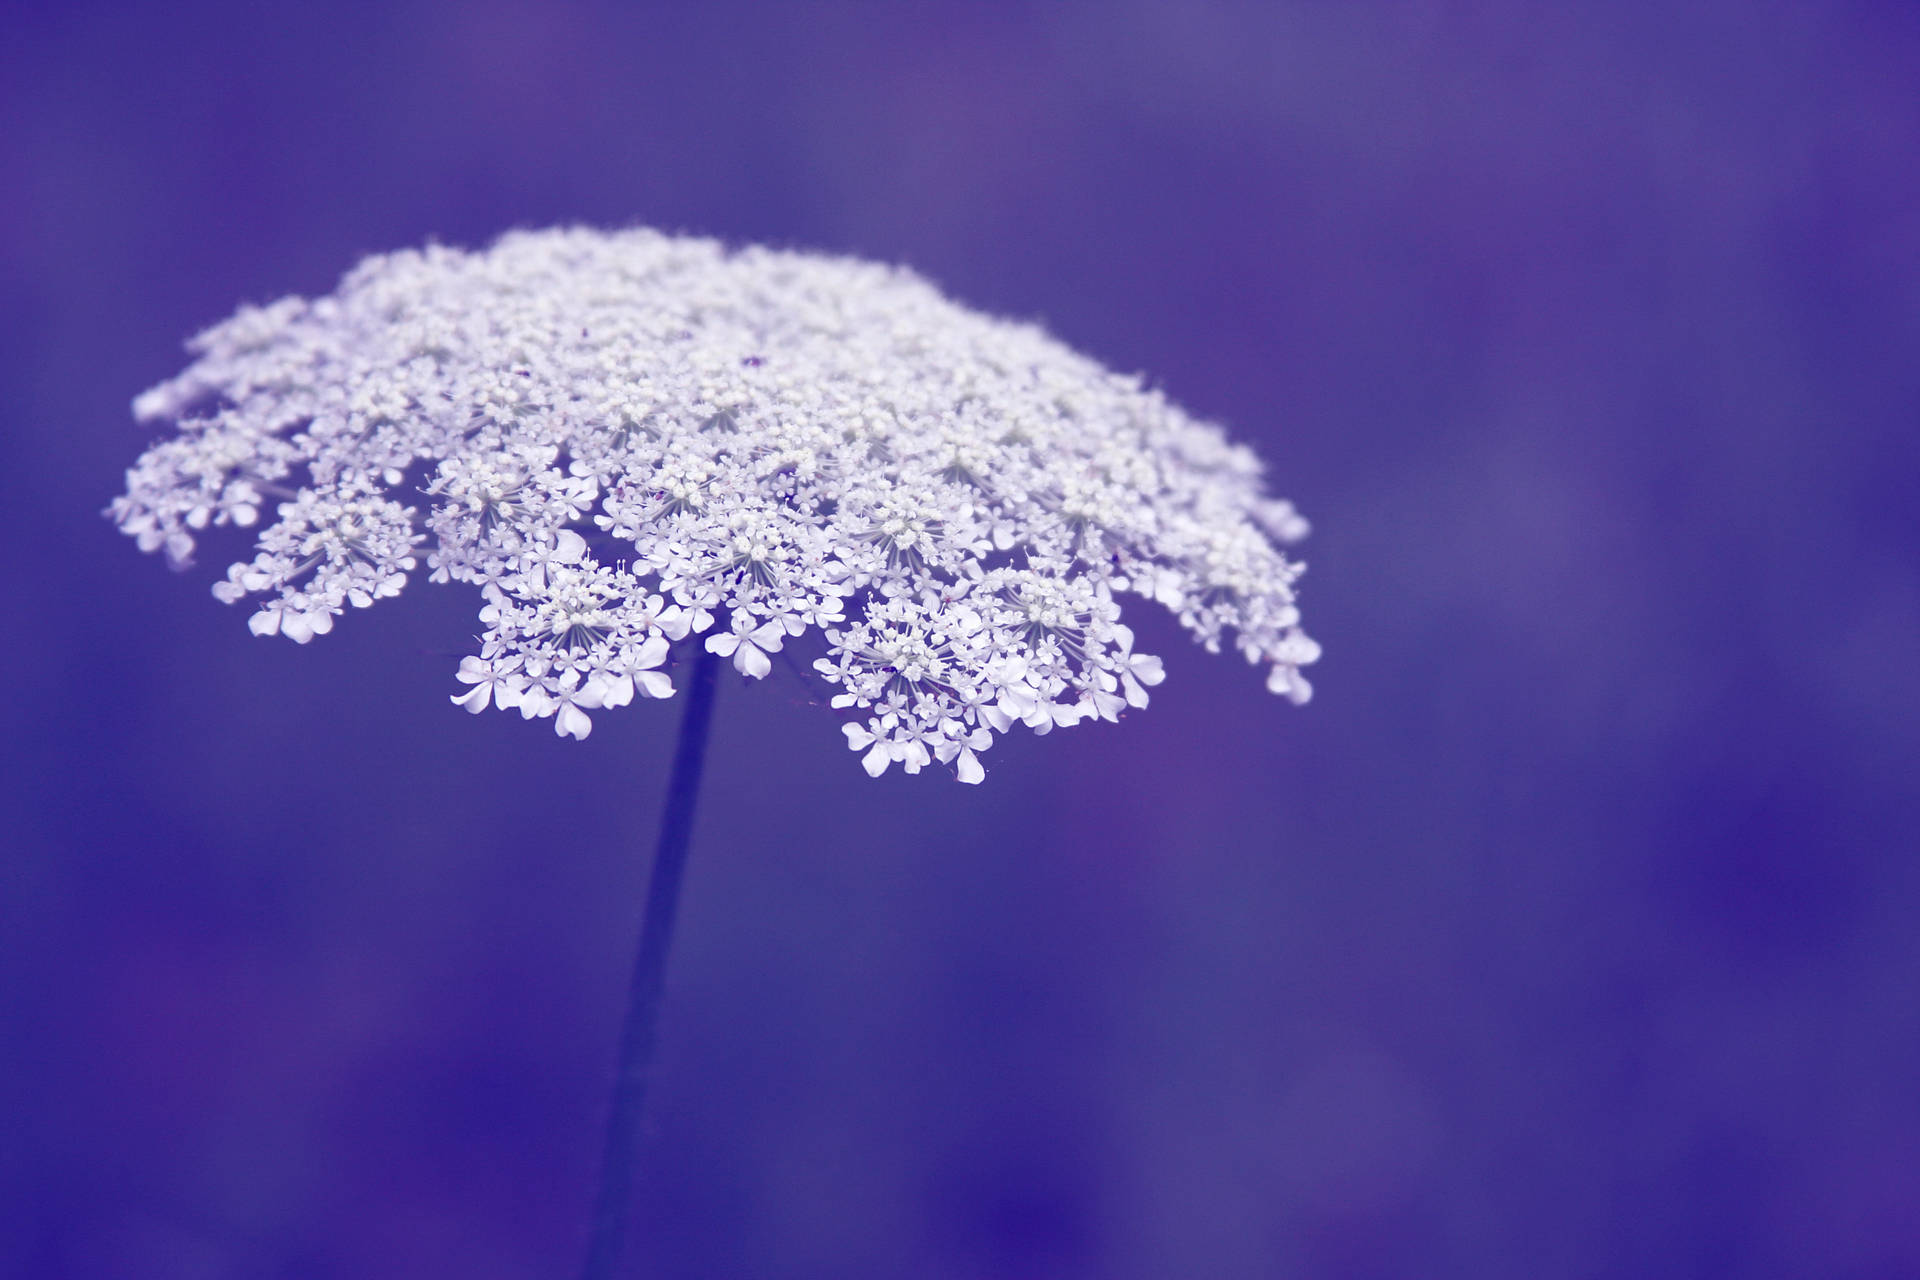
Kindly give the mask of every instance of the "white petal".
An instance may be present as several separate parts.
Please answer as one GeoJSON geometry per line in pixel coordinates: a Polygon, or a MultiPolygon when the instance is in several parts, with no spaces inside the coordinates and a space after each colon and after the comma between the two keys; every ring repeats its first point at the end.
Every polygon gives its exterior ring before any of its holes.
{"type": "Polygon", "coordinates": [[[589,735],[592,726],[590,718],[571,703],[562,703],[556,716],[555,725],[556,734],[562,736],[570,735],[582,741],[589,735]]]}
{"type": "Polygon", "coordinates": [[[738,634],[730,633],[718,633],[707,637],[704,643],[707,651],[723,657],[733,654],[742,640],[738,634]]]}
{"type": "Polygon", "coordinates": [[[1023,686],[1003,687],[996,707],[1000,713],[1012,719],[1026,720],[1030,718],[1038,707],[1039,703],[1032,690],[1023,686]]]}
{"type": "Polygon", "coordinates": [[[1278,661],[1295,666],[1311,665],[1321,657],[1321,646],[1304,633],[1296,631],[1285,636],[1273,654],[1278,661]]]}
{"type": "Polygon", "coordinates": [[[563,529],[558,532],[557,545],[552,558],[559,563],[570,564],[577,563],[583,559],[587,550],[587,544],[581,535],[570,529],[563,529]]]}
{"type": "Polygon", "coordinates": [[[664,699],[672,697],[674,693],[674,686],[671,680],[665,673],[657,671],[637,672],[634,678],[639,689],[647,698],[664,699]]]}
{"type": "Polygon", "coordinates": [[[734,655],[734,665],[743,674],[754,679],[762,679],[771,671],[771,662],[758,647],[750,643],[742,643],[734,655]]]}
{"type": "Polygon", "coordinates": [[[957,777],[959,782],[971,785],[977,785],[984,779],[985,773],[983,768],[972,750],[964,748],[959,754],[957,768],[957,777]]]}
{"type": "Polygon", "coordinates": [[[884,742],[876,742],[862,759],[862,765],[869,776],[877,778],[885,772],[892,760],[884,742]]]}
{"type": "Polygon", "coordinates": [[[599,692],[601,706],[610,708],[629,705],[635,695],[635,683],[631,674],[604,678],[599,692]]]}
{"type": "Polygon", "coordinates": [[[649,637],[633,655],[633,667],[644,668],[656,667],[666,658],[670,647],[666,637],[657,634],[649,637]]]}
{"type": "Polygon", "coordinates": [[[490,685],[481,682],[463,694],[450,695],[450,700],[454,705],[463,707],[471,713],[478,714],[488,706],[491,695],[490,685]]]}

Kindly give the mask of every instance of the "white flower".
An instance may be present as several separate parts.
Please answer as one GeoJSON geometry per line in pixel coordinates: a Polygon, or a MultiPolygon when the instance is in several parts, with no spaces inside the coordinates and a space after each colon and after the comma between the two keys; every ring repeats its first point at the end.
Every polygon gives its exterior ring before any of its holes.
{"type": "Polygon", "coordinates": [[[452,702],[476,714],[486,709],[490,700],[504,710],[518,705],[527,681],[518,673],[523,661],[518,657],[499,657],[487,659],[469,655],[463,659],[455,678],[473,686],[466,694],[449,695],[452,702]]]}
{"type": "Polygon", "coordinates": [[[670,678],[658,669],[668,655],[670,634],[655,633],[639,644],[622,646],[618,654],[608,663],[602,676],[602,705],[607,707],[624,706],[631,702],[637,691],[641,696],[658,699],[670,698],[674,692],[670,678]]]}
{"type": "Polygon", "coordinates": [[[135,399],[135,416],[179,427],[140,459],[108,513],[141,547],[185,564],[207,531],[271,522],[213,590],[219,600],[260,599],[250,629],[307,642],[347,610],[396,594],[423,558],[430,578],[482,588],[480,654],[462,660],[456,705],[552,717],[561,736],[587,737],[590,711],[670,695],[669,646],[692,635],[750,679],[764,678],[784,645],[804,641],[868,773],[946,765],[968,783],[984,775],[977,756],[1017,722],[1041,733],[1142,708],[1164,671],[1121,621],[1122,596],[1162,603],[1211,651],[1228,643],[1268,671],[1269,689],[1303,702],[1319,647],[1301,631],[1293,587],[1302,567],[1281,551],[1308,528],[1292,505],[1263,491],[1258,458],[1134,379],[1107,371],[1034,329],[959,308],[911,273],[874,264],[633,231],[572,230],[511,234],[481,253],[434,247],[367,259],[328,297],[247,308],[194,340],[188,370],[135,399]]]}
{"type": "MultiPolygon", "coordinates": [[[[742,611],[736,611],[733,615],[731,632],[709,635],[704,642],[706,650],[721,656],[731,656],[736,670],[751,679],[761,679],[770,673],[771,664],[766,654],[779,651],[785,638],[785,630],[778,619],[756,625],[752,616],[742,611]]],[[[794,625],[795,634],[799,634],[801,627],[796,621],[794,625]]]]}

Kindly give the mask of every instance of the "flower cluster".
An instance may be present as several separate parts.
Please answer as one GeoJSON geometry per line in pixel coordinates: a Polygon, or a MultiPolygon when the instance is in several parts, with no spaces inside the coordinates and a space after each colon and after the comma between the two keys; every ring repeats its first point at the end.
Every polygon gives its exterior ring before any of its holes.
{"type": "Polygon", "coordinates": [[[950,764],[964,782],[982,778],[977,754],[1016,722],[1041,732],[1142,707],[1163,673],[1121,621],[1120,596],[1144,595],[1170,608],[1210,651],[1231,642],[1279,693],[1303,703],[1318,646],[1299,629],[1293,587],[1301,568],[1279,550],[1307,531],[1291,505],[1263,494],[1258,459],[1136,379],[1110,372],[1034,329],[960,308],[911,273],[870,263],[657,234],[572,230],[509,234],[483,253],[435,247],[367,259],[329,296],[247,308],[193,340],[193,365],[135,400],[135,416],[179,427],[140,459],[108,513],[142,547],[187,563],[203,529],[277,518],[213,591],[222,601],[261,598],[251,629],[307,642],[347,610],[396,593],[423,559],[431,579],[479,585],[485,634],[459,670],[464,708],[511,707],[584,739],[594,710],[674,691],[664,668],[672,644],[692,635],[754,679],[804,636],[868,773],[950,764]]]}

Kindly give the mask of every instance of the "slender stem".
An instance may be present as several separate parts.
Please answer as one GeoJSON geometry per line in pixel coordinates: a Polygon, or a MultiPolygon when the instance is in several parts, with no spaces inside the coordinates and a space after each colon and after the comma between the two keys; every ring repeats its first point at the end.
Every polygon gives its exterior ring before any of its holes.
{"type": "Polygon", "coordinates": [[[632,976],[590,1243],[582,1280],[610,1280],[618,1264],[626,1232],[644,1096],[653,1057],[666,964],[702,770],[720,659],[700,646],[693,664],[651,875],[638,954],[632,976]]]}

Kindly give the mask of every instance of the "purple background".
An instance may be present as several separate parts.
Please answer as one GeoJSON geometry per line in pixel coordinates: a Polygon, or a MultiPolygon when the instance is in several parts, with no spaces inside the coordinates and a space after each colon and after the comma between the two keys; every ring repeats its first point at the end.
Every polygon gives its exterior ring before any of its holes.
{"type": "Polygon", "coordinates": [[[680,1277],[1920,1276],[1920,674],[1920,10],[1909,4],[1267,4],[606,6],[491,2],[266,13],[262,4],[10,6],[0,41],[0,534],[6,541],[0,887],[0,1272],[27,1277],[537,1277],[570,1275],[581,1255],[615,1034],[677,706],[605,714],[584,746],[499,714],[470,721],[446,702],[477,601],[424,582],[305,649],[256,639],[206,592],[225,557],[176,578],[98,517],[145,440],[127,401],[181,365],[180,340],[245,301],[325,291],[362,253],[561,222],[653,225],[908,262],[973,306],[1028,318],[1231,427],[1315,522],[1304,608],[1328,654],[1304,712],[1136,609],[1171,676],[1144,715],[999,746],[977,791],[939,775],[871,781],[797,684],[725,682],[673,969],[642,1181],[633,1274],[680,1277]]]}

